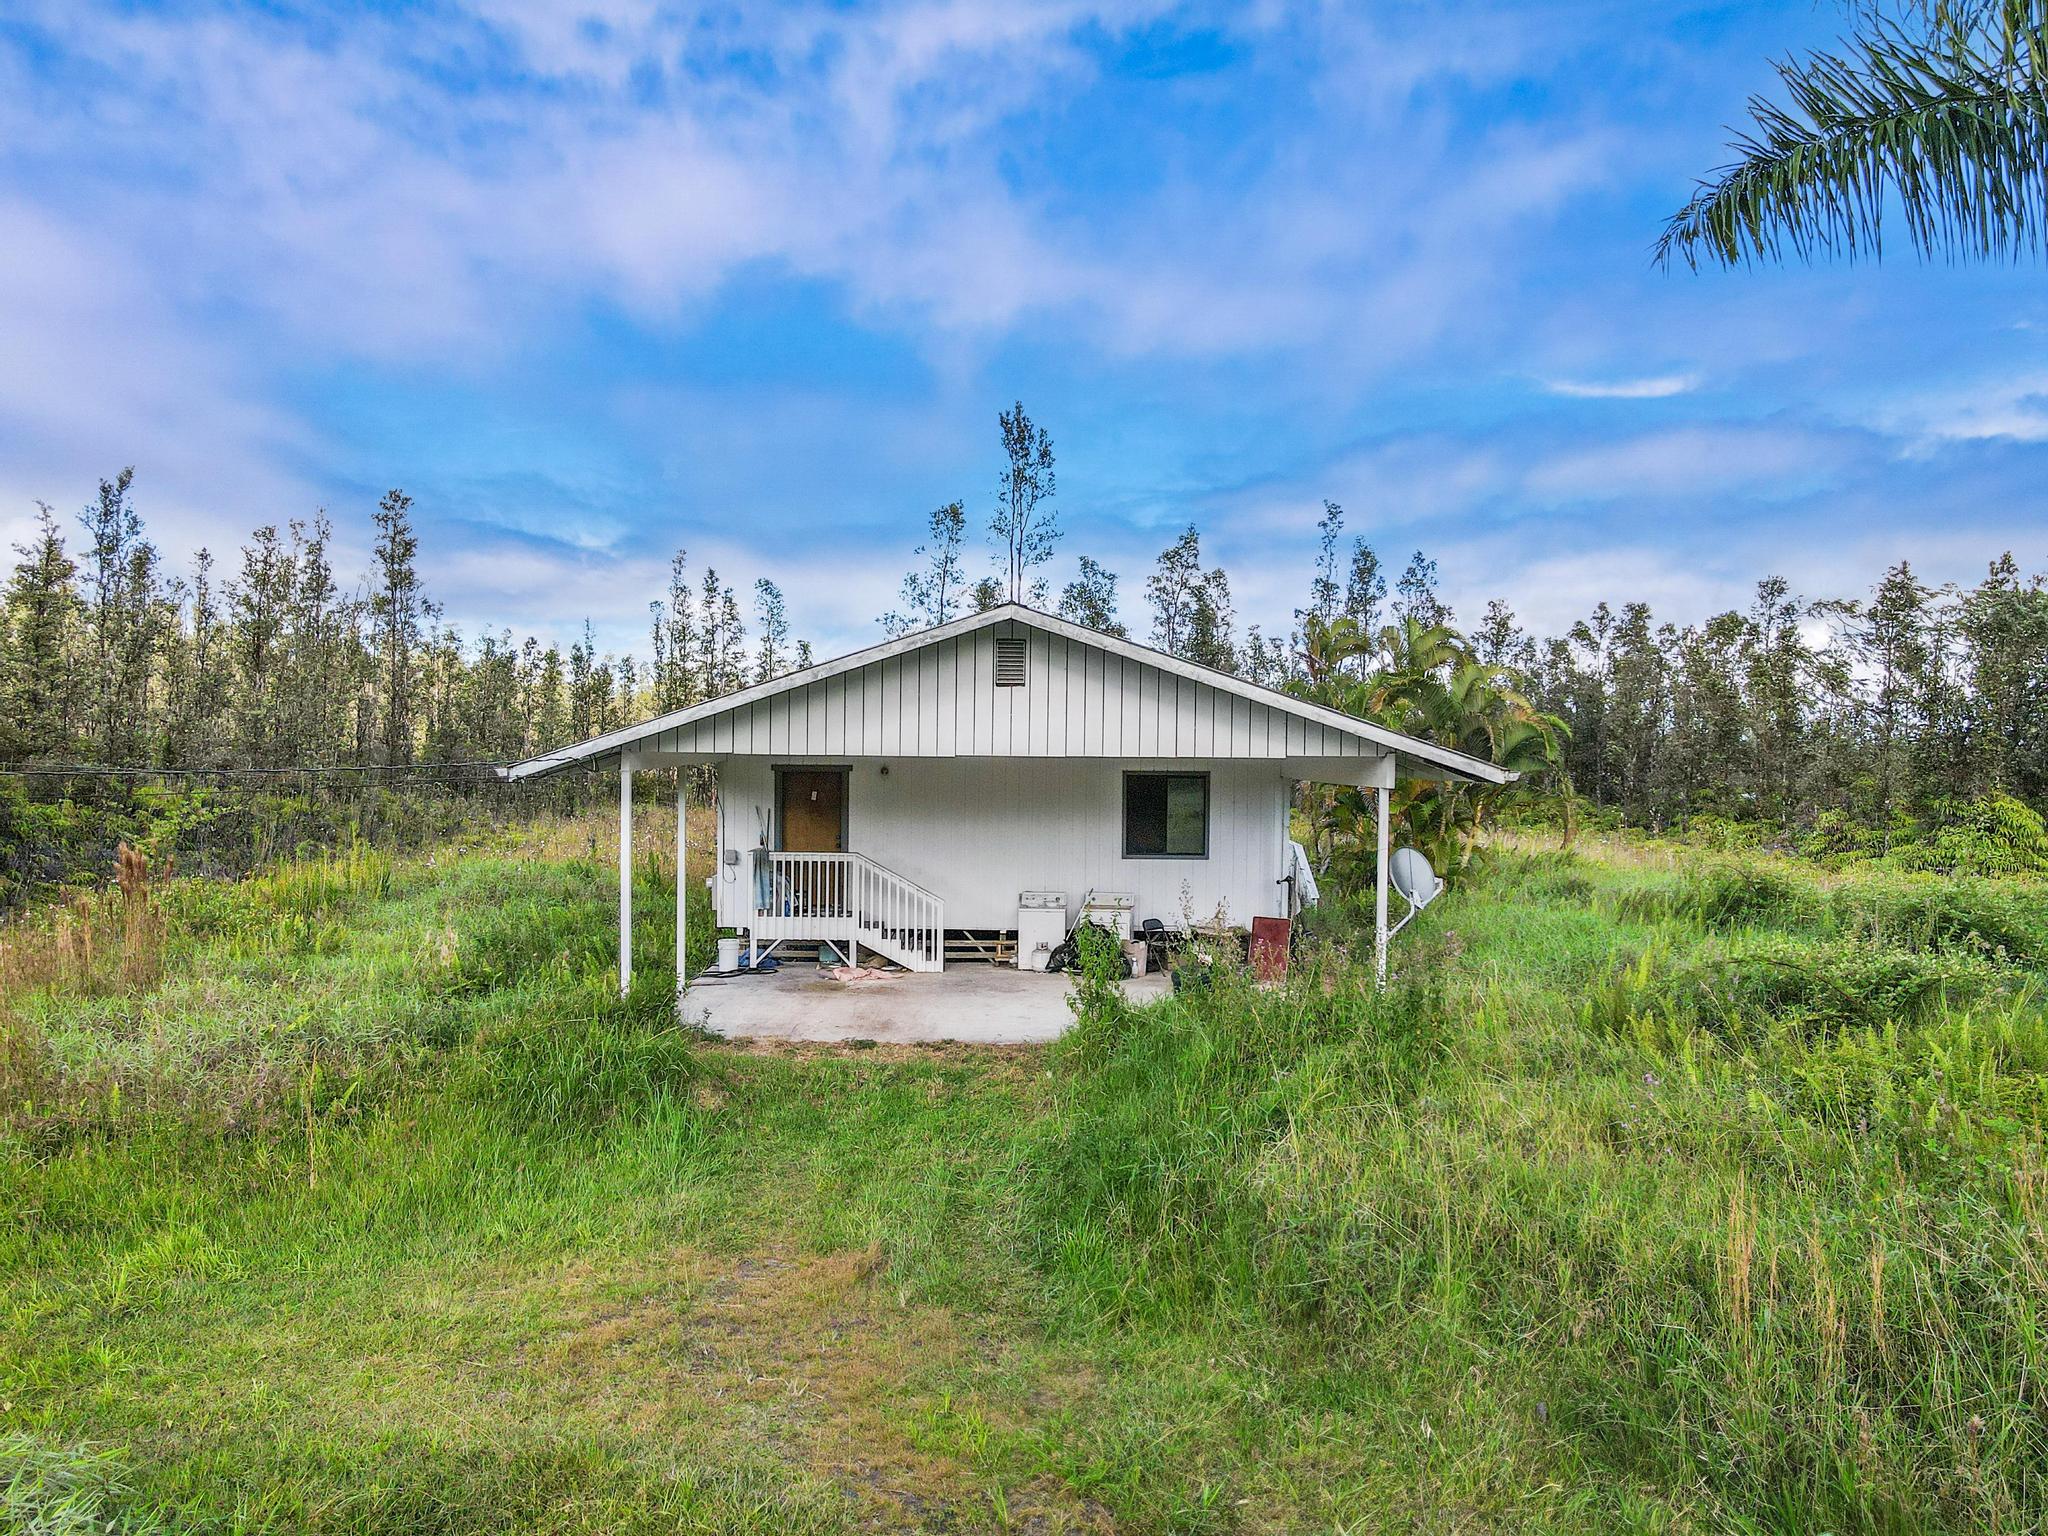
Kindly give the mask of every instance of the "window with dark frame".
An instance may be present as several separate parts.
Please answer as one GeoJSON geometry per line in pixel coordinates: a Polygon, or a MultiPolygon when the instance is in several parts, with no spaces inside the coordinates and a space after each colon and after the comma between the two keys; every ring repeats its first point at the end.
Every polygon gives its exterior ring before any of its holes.
{"type": "Polygon", "coordinates": [[[1210,782],[1207,773],[1134,772],[1124,775],[1124,856],[1130,858],[1206,858],[1208,837],[1210,782]]]}

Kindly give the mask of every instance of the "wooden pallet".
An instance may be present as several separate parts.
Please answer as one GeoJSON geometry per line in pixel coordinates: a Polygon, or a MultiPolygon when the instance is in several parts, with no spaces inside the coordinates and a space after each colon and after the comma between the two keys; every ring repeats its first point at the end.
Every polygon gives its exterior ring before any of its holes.
{"type": "Polygon", "coordinates": [[[1016,934],[1009,930],[948,930],[945,935],[945,959],[947,963],[985,963],[1014,965],[1016,960],[1016,934]]]}
{"type": "MultiPolygon", "coordinates": [[[[1014,965],[1016,960],[1016,936],[1014,930],[948,930],[945,935],[944,958],[947,964],[978,963],[1014,965]]],[[[788,939],[778,945],[774,953],[784,964],[810,964],[816,962],[821,945],[817,941],[788,939]]]]}

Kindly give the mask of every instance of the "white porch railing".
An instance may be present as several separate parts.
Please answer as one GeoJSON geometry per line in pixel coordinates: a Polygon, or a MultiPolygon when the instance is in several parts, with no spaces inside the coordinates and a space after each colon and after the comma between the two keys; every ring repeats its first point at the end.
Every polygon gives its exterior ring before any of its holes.
{"type": "Polygon", "coordinates": [[[757,850],[749,936],[755,947],[791,939],[837,943],[853,958],[855,944],[864,945],[912,971],[940,971],[943,967],[944,945],[943,904],[938,896],[862,854],[757,850]]]}

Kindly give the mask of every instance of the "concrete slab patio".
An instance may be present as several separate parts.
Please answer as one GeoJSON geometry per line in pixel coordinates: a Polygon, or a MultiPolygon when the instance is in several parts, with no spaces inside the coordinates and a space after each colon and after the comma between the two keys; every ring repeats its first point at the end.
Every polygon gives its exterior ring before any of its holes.
{"type": "MultiPolygon", "coordinates": [[[[1052,1041],[1072,1025],[1071,977],[979,963],[958,964],[938,973],[904,973],[877,980],[838,982],[825,977],[812,962],[792,963],[771,974],[699,979],[685,994],[685,1018],[731,1038],[769,1038],[822,1042],[865,1040],[887,1043],[946,1041],[988,1044],[1022,1044],[1052,1041]]],[[[1168,976],[1157,974],[1126,980],[1125,990],[1135,1001],[1156,998],[1170,989],[1168,976]]]]}

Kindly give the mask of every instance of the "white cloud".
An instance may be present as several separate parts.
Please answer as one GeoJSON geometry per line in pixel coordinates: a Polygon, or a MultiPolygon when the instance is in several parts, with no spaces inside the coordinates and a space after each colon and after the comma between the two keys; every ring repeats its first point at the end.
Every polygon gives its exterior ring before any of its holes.
{"type": "Polygon", "coordinates": [[[88,228],[79,228],[23,202],[0,199],[0,348],[8,361],[0,370],[0,546],[25,537],[38,499],[49,501],[68,522],[97,479],[137,464],[137,498],[154,536],[179,556],[204,543],[222,549],[258,523],[311,515],[319,497],[302,477],[281,465],[314,452],[318,440],[294,415],[270,405],[231,351],[156,304],[147,272],[88,228]]]}
{"type": "Polygon", "coordinates": [[[1635,400],[1668,398],[1690,392],[1698,388],[1700,381],[1695,374],[1666,374],[1631,378],[1620,378],[1604,380],[1579,380],[1556,378],[1544,380],[1542,385],[1549,393],[1570,398],[1635,400]]]}
{"type": "Polygon", "coordinates": [[[1964,387],[1928,393],[1878,412],[1877,419],[1889,429],[1913,437],[1915,447],[1922,450],[1944,443],[1995,440],[2027,443],[2048,442],[2048,373],[2024,372],[2011,377],[1964,387]]]}
{"type": "Polygon", "coordinates": [[[1809,428],[1755,423],[1705,423],[1556,449],[1533,441],[1527,431],[1503,429],[1493,434],[1412,433],[1381,439],[1334,454],[1303,476],[1256,484],[1216,498],[1214,503],[1232,522],[1248,528],[1284,528],[1299,533],[1314,524],[1326,495],[1348,508],[1353,532],[1396,529],[1405,540],[1429,527],[1489,510],[1515,512],[1634,499],[1667,508],[1688,508],[1701,498],[1734,492],[1770,500],[1803,493],[1844,460],[1844,447],[1832,437],[1809,428]]]}
{"type": "MultiPolygon", "coordinates": [[[[1323,386],[1384,369],[1499,304],[1493,249],[1599,178],[1604,139],[1573,124],[1471,130],[1420,106],[1432,84],[1505,79],[1532,46],[1511,27],[1487,28],[1484,46],[1445,53],[1432,27],[1307,12],[1226,21],[1233,44],[1318,59],[1305,109],[1260,128],[1231,165],[1183,159],[1165,134],[1128,192],[1076,195],[1060,162],[1031,160],[1028,133],[1102,85],[1099,46],[1163,15],[1164,2],[990,5],[924,0],[880,11],[679,12],[654,0],[492,0],[318,26],[276,13],[227,9],[156,13],[70,0],[23,0],[12,17],[37,54],[0,42],[0,211],[10,238],[0,245],[0,534],[19,536],[35,495],[72,503],[97,475],[136,461],[150,526],[173,555],[311,510],[348,477],[301,384],[359,364],[412,381],[487,386],[506,363],[531,356],[590,309],[623,308],[643,330],[692,319],[735,273],[766,268],[835,285],[856,310],[964,379],[958,347],[1050,338],[1121,358],[1313,355],[1323,386]]],[[[1358,468],[1360,497],[1388,478],[1411,505],[1461,501],[1456,472],[1398,463],[1358,468]]],[[[577,523],[600,559],[631,546],[629,523],[598,509],[577,523]]],[[[843,441],[874,441],[870,403],[841,404],[843,441]]],[[[374,471],[418,485],[421,466],[397,462],[374,471]]],[[[859,607],[894,586],[863,585],[859,607]]]]}
{"type": "Polygon", "coordinates": [[[1692,621],[1743,602],[1754,578],[1745,571],[1723,570],[1677,552],[1615,541],[1599,549],[1561,551],[1544,547],[1553,541],[1525,535],[1482,539],[1443,550],[1438,559],[1445,573],[1446,597],[1462,623],[1475,624],[1489,599],[1498,597],[1510,602],[1524,628],[1539,636],[1561,635],[1601,602],[1646,601],[1658,620],[1692,621]],[[1470,573],[1485,570],[1507,573],[1489,583],[1474,580],[1470,573]]]}
{"type": "MultiPolygon", "coordinates": [[[[489,486],[442,486],[460,539],[427,541],[428,577],[455,615],[567,632],[587,613],[615,615],[614,644],[638,643],[641,607],[665,579],[658,544],[685,543],[737,583],[769,569],[807,632],[834,644],[864,637],[892,596],[923,508],[987,486],[942,478],[989,444],[988,357],[1053,354],[1082,409],[1164,419],[1155,439],[1119,452],[1114,506],[1068,543],[1123,558],[1127,616],[1141,627],[1142,579],[1167,523],[1192,510],[1238,580],[1246,618],[1285,616],[1325,494],[1397,565],[1414,542],[1560,614],[1630,588],[1680,611],[1747,584],[1644,549],[1558,552],[1559,508],[1644,511],[1646,543],[1716,495],[1741,519],[1834,473],[1863,444],[1773,420],[1700,424],[1591,442],[1534,437],[1525,422],[1476,427],[1491,403],[1429,395],[1485,342],[1491,369],[1569,399],[1666,400],[1817,349],[1810,317],[1773,290],[1678,289],[1631,310],[1614,277],[1545,267],[1543,228],[1640,150],[1600,113],[1471,98],[1549,70],[1562,42],[1540,16],[1457,26],[1415,7],[1264,8],[1217,23],[1245,66],[1131,126],[1145,143],[1075,143],[1072,128],[1131,85],[1102,79],[1102,55],[1165,6],[921,0],[885,9],[679,9],[659,0],[479,0],[311,26],[262,8],[138,10],[82,0],[18,0],[9,18],[47,35],[53,70],[0,42],[0,344],[0,531],[16,537],[33,494],[74,506],[94,476],[135,460],[150,525],[176,550],[307,511],[348,472],[309,405],[327,373],[487,391],[509,364],[531,365],[594,312],[662,345],[714,314],[735,275],[801,279],[936,375],[895,392],[827,379],[781,390],[662,379],[656,365],[609,386],[588,358],[564,386],[600,396],[587,446],[640,463],[590,468],[584,485],[503,498],[495,524],[489,486]],[[1202,116],[1242,113],[1243,137],[1217,153],[1202,116]],[[1356,439],[1417,414],[1459,427],[1356,439]],[[1615,360],[1686,361],[1701,372],[1615,372],[1615,360]],[[1470,530],[1495,515],[1525,530],[1488,545],[1470,530]],[[872,534],[882,494],[898,497],[892,533],[872,534]],[[1602,339],[1650,316],[1653,341],[1602,339]],[[1277,111],[1251,110],[1276,78],[1286,83],[1277,111]],[[848,483],[815,495],[819,461],[848,483]]],[[[1910,430],[1931,440],[2048,440],[2048,376],[1916,405],[1910,430]]],[[[504,455],[520,473],[550,424],[513,420],[504,455]]],[[[1088,502],[1055,419],[1070,510],[1088,502]]],[[[444,467],[380,467],[411,486],[444,467]]]]}
{"type": "Polygon", "coordinates": [[[1429,65],[1413,39],[1375,39],[1368,62],[1338,50],[1332,71],[1375,70],[1400,83],[1323,99],[1322,119],[1282,125],[1248,162],[1264,168],[1217,188],[1209,166],[1167,171],[1155,186],[1087,208],[1069,204],[1061,166],[1021,160],[1009,126],[1101,84],[1083,37],[1116,34],[1154,18],[1162,6],[913,4],[878,13],[680,15],[629,0],[574,11],[518,0],[400,21],[358,18],[330,33],[253,15],[171,19],[53,3],[31,12],[76,67],[75,80],[13,109],[76,205],[126,210],[109,229],[148,229],[171,301],[255,306],[292,334],[348,354],[400,358],[494,353],[567,300],[594,295],[662,319],[753,262],[846,284],[856,303],[912,313],[942,328],[994,332],[1033,312],[1076,318],[1106,344],[1129,353],[1198,354],[1349,342],[1379,367],[1467,313],[1493,280],[1491,250],[1523,221],[1546,214],[1600,175],[1603,140],[1578,130],[1497,131],[1470,145],[1424,118],[1392,157],[1359,152],[1422,81],[1471,72],[1471,60],[1429,65]],[[1333,136],[1355,147],[1333,160],[1333,136]]]}
{"type": "Polygon", "coordinates": [[[1554,453],[1530,465],[1520,482],[1523,492],[1540,503],[1600,502],[1628,498],[1679,500],[1739,490],[1771,498],[1809,489],[1815,476],[1841,461],[1840,448],[1824,435],[1804,428],[1746,424],[1707,424],[1682,427],[1554,453]]]}

